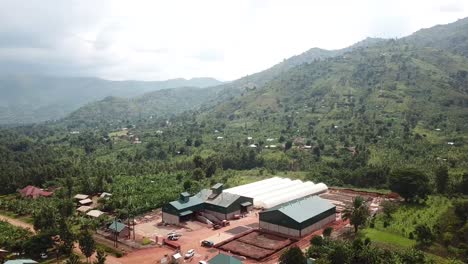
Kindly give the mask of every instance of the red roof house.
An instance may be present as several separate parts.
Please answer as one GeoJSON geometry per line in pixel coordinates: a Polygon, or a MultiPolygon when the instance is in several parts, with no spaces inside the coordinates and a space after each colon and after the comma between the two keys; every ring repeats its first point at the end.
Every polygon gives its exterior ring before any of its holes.
{"type": "Polygon", "coordinates": [[[19,191],[22,196],[27,198],[31,198],[35,199],[41,196],[42,197],[49,197],[53,195],[53,192],[48,192],[34,186],[29,185],[19,191]]]}

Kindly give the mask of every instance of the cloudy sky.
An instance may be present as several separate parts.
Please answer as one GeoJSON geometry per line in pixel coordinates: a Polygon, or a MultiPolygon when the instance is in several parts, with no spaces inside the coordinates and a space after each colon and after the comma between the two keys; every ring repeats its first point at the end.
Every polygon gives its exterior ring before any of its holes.
{"type": "Polygon", "coordinates": [[[419,29],[452,22],[468,16],[468,1],[464,0],[320,0],[271,0],[229,0],[146,1],[68,0],[0,0],[0,74],[41,74],[65,76],[93,76],[116,80],[130,79],[143,80],[161,80],[180,77],[186,78],[207,76],[225,80],[232,80],[267,68],[284,59],[303,52],[313,47],[329,49],[343,48],[367,37],[382,37],[391,38],[405,36],[419,29]]]}

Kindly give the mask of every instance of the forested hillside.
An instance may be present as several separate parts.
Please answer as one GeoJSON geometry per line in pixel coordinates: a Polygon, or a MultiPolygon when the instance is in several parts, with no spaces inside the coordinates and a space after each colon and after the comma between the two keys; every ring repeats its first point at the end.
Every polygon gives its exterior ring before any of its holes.
{"type": "Polygon", "coordinates": [[[71,127],[81,127],[101,125],[104,123],[122,124],[124,126],[132,122],[140,122],[143,120],[149,120],[154,118],[174,116],[188,110],[191,110],[198,107],[208,98],[216,94],[217,87],[207,88],[203,89],[190,87],[182,87],[178,88],[168,89],[151,92],[138,97],[128,98],[108,97],[100,101],[91,103],[79,109],[68,116],[64,121],[71,127]]]}
{"type": "Polygon", "coordinates": [[[202,105],[208,109],[237,97],[248,91],[262,89],[269,82],[286,72],[295,67],[303,64],[317,62],[329,58],[334,57],[359,48],[364,48],[375,44],[384,41],[383,39],[373,38],[368,38],[347,48],[336,50],[326,50],[314,48],[285,60],[264,71],[247,76],[231,82],[216,86],[197,90],[185,88],[172,91],[167,91],[153,92],[129,99],[119,98],[107,98],[101,101],[91,103],[79,109],[66,118],[67,123],[86,123],[88,124],[97,122],[102,123],[124,124],[130,120],[137,120],[141,121],[158,116],[161,117],[169,117],[174,114],[178,114],[183,111],[196,110],[202,105]]]}
{"type": "Polygon", "coordinates": [[[65,78],[42,76],[2,76],[0,79],[0,92],[2,95],[0,98],[0,124],[19,124],[40,122],[55,119],[61,118],[87,103],[102,99],[108,96],[115,96],[128,98],[137,96],[147,92],[164,89],[187,86],[198,87],[207,87],[221,84],[221,82],[211,78],[175,79],[164,81],[147,82],[139,81],[111,81],[95,78],[65,78]]]}
{"type": "MultiPolygon", "coordinates": [[[[74,208],[70,199],[74,193],[92,194],[110,192],[113,196],[108,200],[101,200],[99,208],[123,219],[148,212],[176,198],[181,191],[194,193],[217,182],[222,182],[228,187],[272,176],[282,176],[325,183],[330,186],[390,190],[401,195],[406,203],[391,213],[385,212],[372,220],[363,232],[375,239],[383,239],[387,233],[412,246],[415,232],[417,244],[422,239],[416,230],[423,230],[431,236],[427,245],[436,244],[433,248],[423,248],[426,252],[448,258],[466,259],[466,216],[459,214],[465,208],[468,189],[468,61],[466,50],[468,26],[465,19],[452,24],[419,31],[411,36],[396,40],[367,39],[348,48],[336,51],[313,49],[282,62],[265,71],[226,84],[205,88],[185,87],[159,90],[132,97],[108,97],[80,108],[61,120],[0,130],[0,195],[5,195],[0,201],[1,209],[34,216],[56,214],[64,208],[74,208]],[[41,206],[10,195],[29,184],[57,189],[57,197],[41,206]],[[452,215],[448,221],[442,218],[445,214],[452,215]]],[[[326,251],[337,245],[359,255],[360,250],[350,250],[355,244],[324,244],[319,250],[326,251]]],[[[309,251],[310,256],[320,256],[323,252],[309,251]]],[[[375,254],[387,259],[378,249],[375,254]]],[[[419,257],[426,258],[422,252],[417,251],[419,257]]]]}

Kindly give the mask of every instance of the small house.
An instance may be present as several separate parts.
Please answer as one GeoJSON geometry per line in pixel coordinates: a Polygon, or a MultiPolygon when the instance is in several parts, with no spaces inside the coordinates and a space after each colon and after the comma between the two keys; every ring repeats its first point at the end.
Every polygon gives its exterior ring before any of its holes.
{"type": "Polygon", "coordinates": [[[31,259],[16,259],[14,260],[9,260],[4,263],[5,264],[34,264],[39,263],[31,259]]]}
{"type": "Polygon", "coordinates": [[[103,215],[105,214],[105,213],[99,210],[91,210],[87,213],[86,214],[86,215],[94,218],[98,218],[103,215]]]}
{"type": "Polygon", "coordinates": [[[106,198],[107,199],[113,195],[110,193],[104,192],[98,197],[102,198],[106,198]]]}
{"type": "Polygon", "coordinates": [[[77,200],[83,200],[89,198],[89,196],[84,194],[76,194],[73,198],[77,200]]]}
{"type": "Polygon", "coordinates": [[[84,205],[89,205],[93,203],[94,202],[90,199],[89,198],[85,199],[81,200],[80,199],[79,204],[83,206],[84,205]]]}
{"type": "Polygon", "coordinates": [[[92,207],[88,206],[81,206],[77,208],[77,211],[81,213],[85,214],[89,211],[92,210],[92,207]]]}
{"type": "Polygon", "coordinates": [[[182,255],[179,253],[175,253],[177,254],[172,255],[172,258],[173,262],[178,263],[182,263],[183,259],[182,255]]]}
{"type": "Polygon", "coordinates": [[[242,264],[242,261],[232,256],[220,253],[208,261],[209,264],[242,264]]]}
{"type": "Polygon", "coordinates": [[[44,190],[34,186],[29,185],[19,191],[22,197],[26,198],[30,198],[35,199],[39,197],[49,197],[53,195],[53,192],[44,191],[44,190]]]}
{"type": "Polygon", "coordinates": [[[130,233],[128,226],[118,221],[114,220],[108,227],[109,231],[118,236],[119,237],[128,237],[130,233]]]}

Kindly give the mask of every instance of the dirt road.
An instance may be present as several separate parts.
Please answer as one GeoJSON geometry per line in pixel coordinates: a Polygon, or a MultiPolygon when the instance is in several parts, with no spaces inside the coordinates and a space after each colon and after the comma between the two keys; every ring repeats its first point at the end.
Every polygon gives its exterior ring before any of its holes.
{"type": "Polygon", "coordinates": [[[28,229],[32,232],[35,233],[35,231],[33,225],[20,220],[9,217],[8,216],[0,215],[0,221],[5,221],[11,224],[12,225],[23,228],[28,229]]]}

